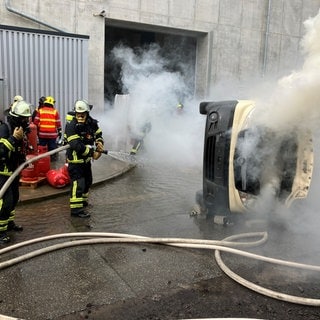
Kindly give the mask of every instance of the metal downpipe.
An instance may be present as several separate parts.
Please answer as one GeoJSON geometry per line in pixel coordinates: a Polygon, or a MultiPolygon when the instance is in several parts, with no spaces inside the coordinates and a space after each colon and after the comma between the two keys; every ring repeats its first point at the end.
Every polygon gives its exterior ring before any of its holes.
{"type": "Polygon", "coordinates": [[[265,41],[264,46],[263,63],[262,72],[262,76],[264,77],[266,72],[267,58],[268,43],[270,24],[270,18],[271,4],[272,0],[268,0],[267,20],[266,23],[265,41]]]}
{"type": "Polygon", "coordinates": [[[45,26],[58,32],[62,33],[66,33],[66,31],[60,29],[48,24],[47,23],[35,18],[24,13],[13,8],[10,4],[10,0],[5,0],[5,6],[8,11],[21,16],[34,22],[45,26]]]}

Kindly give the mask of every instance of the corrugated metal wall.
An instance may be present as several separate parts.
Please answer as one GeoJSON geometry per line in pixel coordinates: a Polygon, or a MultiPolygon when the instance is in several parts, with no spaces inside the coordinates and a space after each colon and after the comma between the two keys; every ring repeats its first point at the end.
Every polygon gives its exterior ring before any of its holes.
{"type": "Polygon", "coordinates": [[[18,94],[24,97],[25,100],[37,106],[40,97],[50,95],[54,97],[56,101],[56,107],[59,111],[64,124],[66,112],[70,111],[75,100],[81,98],[88,98],[88,36],[83,36],[67,34],[60,34],[53,32],[41,32],[30,29],[26,29],[4,26],[0,26],[0,80],[3,84],[3,93],[0,89],[0,100],[4,105],[0,105],[0,118],[2,118],[2,111],[8,107],[12,101],[13,97],[18,94]]]}

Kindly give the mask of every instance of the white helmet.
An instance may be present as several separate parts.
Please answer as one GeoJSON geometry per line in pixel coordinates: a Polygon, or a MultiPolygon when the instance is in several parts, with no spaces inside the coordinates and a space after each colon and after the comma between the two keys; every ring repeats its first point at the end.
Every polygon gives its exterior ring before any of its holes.
{"type": "Polygon", "coordinates": [[[14,103],[13,104],[9,113],[11,115],[15,117],[30,117],[31,115],[31,109],[30,104],[22,100],[23,101],[18,101],[14,103]]]}
{"type": "Polygon", "coordinates": [[[23,99],[23,97],[19,95],[16,95],[13,100],[15,102],[22,101],[23,99]]]}
{"type": "Polygon", "coordinates": [[[75,112],[79,113],[88,112],[90,111],[90,107],[87,101],[85,100],[77,100],[75,103],[74,108],[75,112]]]}

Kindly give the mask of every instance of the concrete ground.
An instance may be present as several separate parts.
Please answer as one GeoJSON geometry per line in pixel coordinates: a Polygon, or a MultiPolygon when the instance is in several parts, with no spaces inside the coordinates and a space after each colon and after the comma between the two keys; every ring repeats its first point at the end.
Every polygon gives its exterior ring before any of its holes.
{"type": "MultiPolygon", "coordinates": [[[[69,299],[70,303],[64,304],[69,300],[61,293],[61,299],[56,300],[57,305],[52,311],[49,305],[53,295],[58,295],[61,288],[61,282],[55,280],[58,271],[58,277],[67,283],[67,279],[60,270],[67,268],[60,263],[70,258],[63,256],[62,250],[62,258],[54,258],[54,254],[43,261],[36,259],[29,260],[25,266],[6,268],[5,266],[0,275],[0,287],[10,289],[8,290],[3,290],[0,299],[0,319],[53,319],[59,315],[65,314],[78,309],[83,302],[80,297],[75,304],[73,299],[69,299]],[[31,283],[21,282],[21,271],[29,273],[27,282],[31,281],[31,283]],[[33,296],[39,302],[35,305],[29,298],[33,296]],[[41,270],[47,270],[43,274],[41,270]],[[55,271],[52,274],[52,267],[55,271]]],[[[92,166],[93,176],[93,187],[99,184],[113,179],[122,175],[134,167],[134,164],[126,161],[122,161],[112,157],[103,155],[99,160],[94,162],[92,166]]],[[[25,204],[31,204],[40,201],[64,195],[69,193],[69,186],[61,188],[55,188],[51,186],[46,182],[41,182],[37,187],[33,187],[25,185],[20,187],[20,201],[18,205],[25,204]]],[[[11,258],[16,254],[11,254],[7,255],[1,254],[8,246],[0,248],[0,264],[6,260],[11,258]]],[[[109,271],[101,260],[96,266],[100,265],[100,276],[109,271]]],[[[82,294],[73,292],[72,283],[69,282],[70,286],[61,290],[71,291],[68,294],[76,296],[82,294]]],[[[30,229],[26,228],[23,232],[24,236],[28,239],[33,239],[30,229]]],[[[86,257],[96,255],[95,249],[92,251],[86,247],[85,252],[86,257]]],[[[59,168],[64,164],[63,160],[56,163],[51,164],[51,168],[59,168]]],[[[89,268],[85,273],[91,274],[92,270],[90,271],[91,262],[86,266],[86,262],[82,267],[89,268]]],[[[19,240],[13,239],[12,246],[19,242],[19,240]]],[[[64,233],[64,227],[62,224],[60,233],[64,233]]],[[[82,249],[80,249],[76,255],[81,254],[82,249]]]]}
{"type": "MultiPolygon", "coordinates": [[[[289,303],[265,297],[243,287],[226,276],[217,265],[212,251],[188,249],[152,244],[91,244],[56,250],[56,245],[68,242],[72,244],[75,239],[65,238],[36,243],[16,250],[8,251],[12,246],[0,248],[0,320],[8,316],[14,319],[35,320],[79,320],[83,319],[100,320],[116,319],[121,320],[133,319],[172,320],[210,318],[214,319],[227,318],[284,320],[295,319],[319,319],[319,308],[289,303]],[[32,251],[35,256],[23,261],[32,251]]],[[[24,232],[13,234],[13,245],[42,236],[66,233],[78,233],[80,241],[85,239],[79,235],[94,231],[111,232],[115,229],[106,224],[105,229],[99,227],[98,221],[107,210],[104,206],[96,217],[93,213],[92,224],[86,219],[71,218],[68,209],[68,188],[56,189],[44,184],[35,189],[22,187],[18,220],[25,228],[24,232]],[[50,209],[43,206],[52,206],[52,215],[44,214],[50,209]],[[38,229],[32,229],[35,220],[38,229]],[[50,200],[58,195],[62,197],[50,200]]],[[[283,292],[310,297],[319,297],[319,276],[299,271],[285,269],[235,256],[223,256],[233,269],[252,281],[283,292]]],[[[310,256],[306,249],[296,251],[297,244],[308,242],[308,237],[303,234],[299,237],[281,226],[265,226],[260,227],[269,232],[269,240],[264,246],[251,249],[256,253],[277,258],[274,251],[283,259],[301,261],[310,256]]],[[[105,156],[93,163],[94,185],[118,177],[134,167],[132,163],[105,156]]],[[[183,229],[185,219],[191,220],[184,214],[171,215],[168,211],[156,216],[148,214],[151,206],[146,200],[146,206],[140,208],[146,212],[139,212],[139,221],[150,226],[163,226],[162,219],[168,224],[180,225],[182,233],[175,233],[175,237],[191,237],[190,228],[183,229]]],[[[204,221],[205,225],[198,229],[206,235],[207,228],[215,239],[222,239],[229,235],[260,230],[251,224],[230,226],[226,228],[222,226],[213,226],[204,221]]],[[[107,203],[110,190],[105,193],[99,193],[99,189],[104,190],[121,182],[121,188],[115,189],[121,193],[131,182],[129,173],[122,178],[95,190],[95,194],[104,194],[100,200],[107,203]]],[[[319,245],[316,250],[312,247],[308,248],[315,257],[319,257],[319,245]]],[[[130,215],[129,224],[133,221],[134,212],[127,210],[125,214],[130,215]]],[[[118,218],[107,211],[110,220],[118,218]]],[[[168,192],[163,197],[168,200],[168,192]]],[[[128,196],[124,193],[119,199],[128,196]]],[[[141,231],[133,234],[146,234],[141,231]]]]}

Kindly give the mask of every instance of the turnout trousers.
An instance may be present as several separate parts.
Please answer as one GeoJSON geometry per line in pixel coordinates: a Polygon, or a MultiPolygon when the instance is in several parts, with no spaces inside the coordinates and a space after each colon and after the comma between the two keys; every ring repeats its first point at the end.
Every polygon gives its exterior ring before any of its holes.
{"type": "Polygon", "coordinates": [[[88,200],[89,190],[91,186],[93,181],[92,174],[91,162],[86,163],[76,163],[78,164],[70,163],[68,165],[68,170],[71,181],[70,200],[70,209],[72,214],[76,214],[83,211],[83,208],[88,205],[88,200]]]}
{"type": "MultiPolygon", "coordinates": [[[[19,198],[19,178],[20,180],[19,174],[12,182],[4,194],[2,199],[0,199],[0,234],[6,232],[8,225],[9,221],[14,221],[15,215],[15,208],[18,202],[19,198]]],[[[2,188],[5,183],[9,178],[9,176],[0,175],[0,188],[2,188]]]]}

